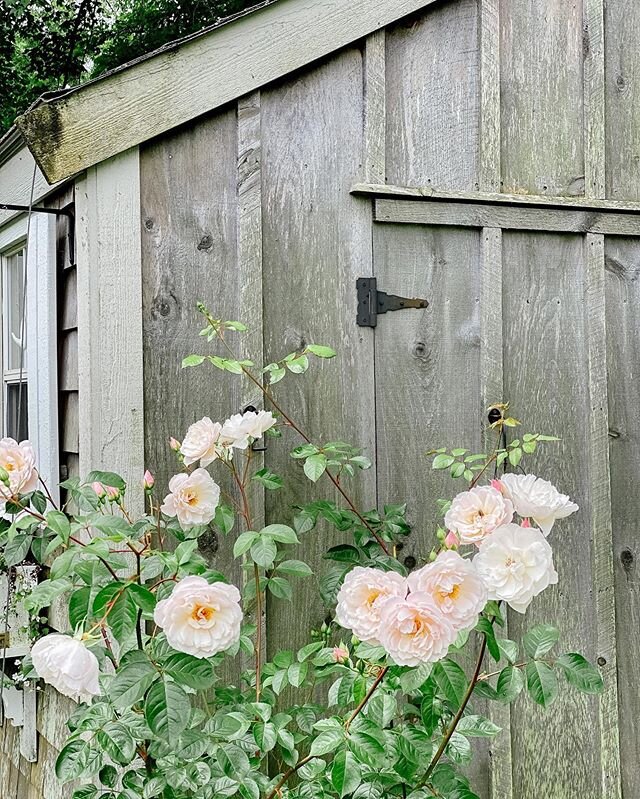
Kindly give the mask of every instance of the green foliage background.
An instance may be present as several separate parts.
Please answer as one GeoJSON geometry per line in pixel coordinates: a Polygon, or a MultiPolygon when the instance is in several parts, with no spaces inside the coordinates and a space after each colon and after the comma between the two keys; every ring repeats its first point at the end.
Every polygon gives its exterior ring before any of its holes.
{"type": "Polygon", "coordinates": [[[0,0],[0,135],[10,127],[16,117],[44,92],[79,83],[153,50],[168,42],[194,32],[256,4],[256,0],[0,0]]]}

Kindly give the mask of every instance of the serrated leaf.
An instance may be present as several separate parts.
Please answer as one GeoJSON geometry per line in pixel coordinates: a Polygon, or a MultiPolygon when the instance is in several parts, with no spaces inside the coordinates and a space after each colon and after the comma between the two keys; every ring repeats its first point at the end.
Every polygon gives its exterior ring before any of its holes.
{"type": "Polygon", "coordinates": [[[604,686],[602,678],[595,666],[578,653],[566,653],[556,660],[556,665],[560,667],[569,683],[585,694],[597,694],[601,692],[604,686]]]}
{"type": "Polygon", "coordinates": [[[453,464],[455,459],[453,456],[443,453],[442,453],[435,456],[432,463],[432,470],[441,470],[449,467],[453,464]]]}
{"type": "Polygon", "coordinates": [[[306,351],[311,353],[318,357],[327,359],[332,358],[336,356],[336,352],[330,347],[326,346],[313,344],[306,345],[306,351]]]}
{"type": "Polygon", "coordinates": [[[523,639],[523,644],[526,654],[533,658],[539,658],[543,656],[552,649],[559,639],[559,631],[553,626],[546,624],[541,624],[534,627],[526,633],[523,639]]]}
{"type": "Polygon", "coordinates": [[[129,730],[120,722],[110,722],[97,732],[96,736],[97,740],[101,747],[109,756],[114,762],[120,765],[128,765],[134,759],[135,753],[135,742],[129,730]]]}
{"type": "Polygon", "coordinates": [[[526,666],[526,670],[527,688],[534,701],[544,707],[548,707],[555,699],[557,695],[558,687],[557,678],[555,673],[551,667],[545,663],[540,661],[531,661],[526,666]]]}
{"type": "Polygon", "coordinates": [[[314,756],[326,754],[334,751],[344,740],[344,733],[342,729],[331,728],[333,729],[323,730],[317,735],[312,742],[310,750],[310,754],[314,756]]]}
{"type": "Polygon", "coordinates": [[[205,356],[196,355],[191,355],[184,357],[181,364],[183,368],[197,366],[203,363],[205,359],[205,356]]]}
{"type": "Polygon", "coordinates": [[[269,568],[273,565],[277,552],[277,546],[273,539],[267,536],[261,535],[252,545],[250,549],[250,554],[253,561],[259,566],[265,568],[269,568]]]}
{"type": "Polygon", "coordinates": [[[452,660],[446,658],[436,663],[433,672],[434,678],[438,686],[452,705],[457,708],[462,702],[468,686],[467,678],[464,672],[460,666],[452,660]]]}
{"type": "Polygon", "coordinates": [[[316,482],[322,475],[325,471],[327,466],[327,457],[322,453],[317,453],[310,456],[304,461],[304,470],[305,474],[312,482],[316,482]]]}
{"type": "Polygon", "coordinates": [[[234,557],[239,557],[249,550],[253,544],[259,537],[259,533],[255,531],[245,531],[239,535],[234,544],[233,551],[234,557]]]}
{"type": "Polygon", "coordinates": [[[188,696],[177,683],[165,679],[152,685],[147,695],[144,705],[145,718],[150,729],[161,738],[167,741],[176,740],[188,724],[191,707],[188,696]]]}
{"type": "Polygon", "coordinates": [[[196,690],[204,690],[212,686],[216,678],[212,665],[207,659],[194,657],[188,654],[178,652],[169,656],[162,664],[162,668],[171,675],[179,685],[185,685],[196,690]]]}
{"type": "Polygon", "coordinates": [[[330,775],[331,784],[341,798],[354,792],[359,785],[362,777],[360,765],[351,752],[344,750],[337,754],[332,763],[330,775]]]}
{"type": "Polygon", "coordinates": [[[523,672],[519,668],[509,665],[501,671],[497,681],[496,690],[500,701],[508,703],[514,700],[519,694],[524,686],[525,680],[523,672]]]}
{"type": "Polygon", "coordinates": [[[264,723],[258,723],[253,726],[253,737],[260,751],[264,753],[271,751],[277,743],[277,730],[273,723],[269,722],[264,723]]]}
{"type": "Polygon", "coordinates": [[[479,715],[471,714],[461,719],[456,728],[458,732],[470,737],[492,737],[498,734],[501,730],[501,728],[488,719],[479,715]]]}

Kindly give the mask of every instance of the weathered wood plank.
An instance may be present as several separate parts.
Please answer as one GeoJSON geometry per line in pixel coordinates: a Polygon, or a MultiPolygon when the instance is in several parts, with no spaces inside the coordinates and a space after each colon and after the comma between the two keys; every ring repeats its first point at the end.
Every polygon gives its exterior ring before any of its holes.
{"type": "Polygon", "coordinates": [[[594,233],[625,236],[640,235],[640,214],[630,212],[626,213],[561,209],[519,208],[501,205],[445,202],[427,200],[419,201],[388,199],[378,199],[375,203],[375,218],[377,222],[439,225],[481,228],[486,227],[499,227],[504,229],[576,233],[594,233]]]}
{"type": "Polygon", "coordinates": [[[386,30],[381,29],[367,37],[364,47],[364,93],[365,159],[365,180],[384,184],[386,179],[386,30]]]}
{"type": "MultiPolygon", "coordinates": [[[[502,231],[496,228],[486,228],[481,231],[480,296],[480,419],[484,426],[484,451],[491,451],[495,444],[495,433],[488,428],[487,407],[504,399],[503,371],[503,312],[502,289],[503,282],[502,231]]],[[[490,701],[487,711],[492,721],[502,729],[501,733],[489,742],[489,796],[493,799],[512,799],[513,795],[510,706],[490,701]]],[[[508,632],[505,628],[500,634],[508,637],[508,632]]]]}
{"type": "Polygon", "coordinates": [[[480,46],[480,109],[478,182],[480,190],[498,192],[500,188],[501,169],[500,112],[500,0],[480,0],[478,5],[480,46]]]}
{"type": "Polygon", "coordinates": [[[353,0],[348,5],[341,0],[280,0],[204,35],[194,37],[163,52],[41,105],[18,119],[17,124],[46,176],[52,181],[73,174],[234,100],[356,41],[406,15],[431,4],[435,0],[400,0],[382,4],[377,0],[353,0]]]}
{"type": "Polygon", "coordinates": [[[60,290],[61,296],[60,301],[59,322],[59,326],[62,331],[77,328],[77,272],[75,268],[71,268],[64,271],[59,277],[60,290]]]}
{"type": "MultiPolygon", "coordinates": [[[[267,360],[276,360],[310,342],[325,343],[338,350],[337,360],[311,363],[311,374],[301,378],[291,375],[273,388],[278,400],[316,441],[345,440],[360,446],[369,454],[375,453],[373,331],[356,327],[356,277],[372,274],[370,204],[350,196],[349,189],[364,157],[362,70],[362,53],[354,48],[343,52],[326,63],[277,88],[262,93],[263,266],[265,353],[267,360]]],[[[315,488],[287,454],[298,438],[287,429],[282,439],[270,440],[265,458],[269,468],[286,477],[286,488],[267,494],[267,519],[290,522],[293,515],[291,503],[322,496],[334,497],[330,482],[322,480],[315,488]]],[[[308,633],[324,620],[325,612],[319,599],[315,577],[299,584],[295,607],[304,607],[306,612],[293,618],[289,606],[280,601],[268,600],[269,652],[291,648],[308,640],[308,633]]],[[[321,557],[328,547],[348,539],[323,525],[305,539],[302,555],[321,575],[329,566],[321,557]]],[[[348,483],[360,504],[368,508],[375,506],[375,469],[348,483]]]]}
{"type": "Polygon", "coordinates": [[[459,202],[478,202],[526,207],[532,206],[566,208],[581,210],[623,211],[640,212],[640,203],[632,201],[604,199],[553,196],[498,193],[486,191],[478,192],[451,191],[434,189],[427,186],[412,187],[383,184],[355,183],[351,190],[354,195],[373,196],[384,198],[422,198],[448,200],[459,202]]]}
{"type": "Polygon", "coordinates": [[[477,5],[475,0],[456,0],[444,3],[388,28],[387,33],[387,175],[390,182],[411,185],[428,185],[445,188],[469,190],[478,189],[479,109],[479,61],[477,23],[477,5]]]}
{"type": "MultiPolygon", "coordinates": [[[[587,532],[591,524],[591,499],[588,470],[584,467],[590,451],[588,382],[585,378],[587,352],[584,301],[585,278],[583,237],[577,236],[509,232],[503,234],[503,262],[510,267],[503,272],[504,366],[505,399],[511,402],[514,415],[524,420],[527,430],[550,432],[562,436],[562,441],[539,450],[528,462],[526,470],[549,479],[577,502],[581,510],[554,528],[550,537],[560,584],[549,588],[530,605],[525,618],[514,612],[509,616],[510,636],[520,641],[524,632],[537,623],[552,622],[561,629],[562,651],[580,651],[593,661],[597,656],[596,607],[593,595],[592,552],[587,532]]],[[[512,709],[513,771],[513,795],[519,799],[565,799],[569,797],[600,796],[601,777],[597,699],[564,688],[550,713],[543,713],[525,696],[518,699],[512,709]]]]}
{"type": "Polygon", "coordinates": [[[77,391],[68,391],[60,395],[60,447],[63,452],[72,453],[79,453],[79,403],[77,391]]]}
{"type": "Polygon", "coordinates": [[[128,504],[134,512],[142,509],[141,475],[144,471],[143,390],[139,156],[136,148],[90,170],[77,186],[76,201],[78,228],[78,374],[80,397],[81,470],[84,474],[93,468],[109,468],[122,474],[128,484],[128,504]]]}
{"type": "Polygon", "coordinates": [[[566,195],[583,195],[584,191],[583,78],[582,3],[559,0],[543,0],[533,3],[528,0],[501,0],[501,32],[502,170],[503,188],[510,193],[526,193],[566,195]]]}
{"type": "Polygon", "coordinates": [[[584,60],[584,128],[585,196],[590,197],[605,198],[605,75],[604,0],[583,0],[583,38],[584,60]]]}
{"type": "Polygon", "coordinates": [[[635,765],[640,759],[640,732],[637,721],[640,710],[638,695],[638,663],[640,659],[640,583],[638,531],[638,519],[640,515],[640,429],[638,425],[638,409],[640,405],[640,330],[637,313],[640,302],[640,246],[637,239],[607,239],[605,245],[606,318],[609,427],[610,474],[617,629],[617,672],[623,797],[640,796],[640,773],[635,765]]]}
{"type": "Polygon", "coordinates": [[[604,16],[605,40],[605,109],[606,131],[606,196],[618,200],[640,200],[640,160],[638,156],[638,130],[640,126],[640,85],[637,79],[640,69],[640,5],[633,0],[618,0],[605,3],[604,16]]]}
{"type": "Polygon", "coordinates": [[[621,799],[620,768],[620,751],[616,654],[616,625],[611,502],[608,443],[607,353],[605,309],[605,260],[604,237],[588,234],[585,238],[585,307],[588,339],[589,425],[589,463],[592,555],[592,567],[597,625],[596,649],[605,687],[599,701],[600,756],[602,773],[601,796],[605,799],[621,799]]]}
{"type": "MultiPolygon", "coordinates": [[[[78,391],[79,387],[79,367],[78,356],[79,338],[77,329],[73,329],[59,336],[58,385],[60,392],[74,391],[78,391]]],[[[85,400],[89,401],[88,396],[85,400]]]]}
{"type": "MultiPolygon", "coordinates": [[[[55,190],[57,186],[48,184],[40,169],[36,167],[34,158],[25,145],[10,158],[0,165],[0,203],[28,205],[31,196],[32,182],[34,203],[38,202],[55,190]],[[34,167],[36,171],[34,180],[34,167]]],[[[8,221],[20,215],[21,212],[0,210],[0,225],[4,225],[8,221]]]]}

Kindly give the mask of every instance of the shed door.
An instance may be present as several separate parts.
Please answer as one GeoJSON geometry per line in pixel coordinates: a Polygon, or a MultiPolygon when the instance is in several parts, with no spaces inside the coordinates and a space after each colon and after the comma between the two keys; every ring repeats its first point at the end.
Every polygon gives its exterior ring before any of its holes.
{"type": "MultiPolygon", "coordinates": [[[[607,688],[600,700],[563,689],[553,713],[546,713],[521,697],[511,711],[501,710],[496,722],[511,726],[511,737],[498,738],[493,756],[493,795],[556,799],[589,796],[616,771],[606,719],[616,712],[615,635],[607,425],[607,344],[605,336],[605,262],[613,271],[607,275],[609,326],[623,325],[627,294],[617,286],[632,280],[640,254],[640,220],[636,215],[498,204],[380,199],[375,201],[374,266],[378,289],[408,297],[428,298],[428,309],[378,315],[375,340],[378,488],[380,505],[407,498],[414,526],[411,541],[402,552],[409,566],[428,557],[438,516],[435,500],[462,491],[464,484],[432,469],[424,452],[447,444],[482,452],[487,405],[505,400],[523,424],[513,437],[528,431],[560,435],[563,441],[543,447],[524,466],[557,484],[577,501],[582,510],[554,529],[552,541],[560,583],[533,603],[525,619],[514,612],[509,617],[509,635],[517,640],[534,623],[558,621],[565,651],[581,651],[601,665],[607,688]],[[553,766],[544,765],[549,753],[540,741],[553,741],[553,766]]],[[[620,337],[610,335],[609,373],[618,369],[620,337]]],[[[633,686],[631,667],[628,675],[621,673],[621,685],[633,686]]]]}

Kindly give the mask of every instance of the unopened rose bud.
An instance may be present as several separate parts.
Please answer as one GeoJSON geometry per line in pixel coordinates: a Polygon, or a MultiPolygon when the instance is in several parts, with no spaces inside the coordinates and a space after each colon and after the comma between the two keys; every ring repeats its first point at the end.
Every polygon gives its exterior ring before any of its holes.
{"type": "Polygon", "coordinates": [[[501,492],[502,492],[502,484],[500,480],[494,478],[490,481],[490,485],[497,490],[501,492]]]}
{"type": "Polygon", "coordinates": [[[437,533],[436,531],[436,536],[439,541],[444,541],[446,534],[445,530],[441,529],[443,528],[438,528],[437,533]]]}
{"type": "Polygon", "coordinates": [[[334,662],[339,663],[343,663],[347,661],[349,657],[349,653],[346,649],[342,647],[337,646],[333,648],[333,658],[334,662]]]}
{"type": "Polygon", "coordinates": [[[429,561],[432,562],[436,560],[437,556],[437,552],[434,550],[432,550],[429,555],[429,561]]]}
{"type": "Polygon", "coordinates": [[[459,540],[457,535],[453,531],[449,531],[446,536],[444,540],[445,546],[449,549],[456,549],[459,545],[459,540]]]}
{"type": "Polygon", "coordinates": [[[9,474],[6,469],[0,467],[0,482],[7,486],[9,486],[9,474]]]}
{"type": "Polygon", "coordinates": [[[155,483],[155,479],[149,470],[146,470],[144,474],[143,483],[145,491],[150,491],[153,487],[155,483]]]}
{"type": "Polygon", "coordinates": [[[118,489],[114,487],[110,486],[106,486],[105,491],[107,496],[110,501],[116,501],[120,498],[120,493],[118,489]]]}
{"type": "Polygon", "coordinates": [[[531,526],[531,524],[529,518],[524,518],[522,523],[521,526],[525,528],[530,528],[531,526]]]}
{"type": "Polygon", "coordinates": [[[175,452],[179,452],[181,448],[181,444],[178,440],[173,437],[171,437],[169,441],[170,448],[175,452]]]}
{"type": "Polygon", "coordinates": [[[98,497],[98,498],[102,498],[105,494],[105,488],[101,483],[96,481],[91,484],[92,489],[98,497]]]}

